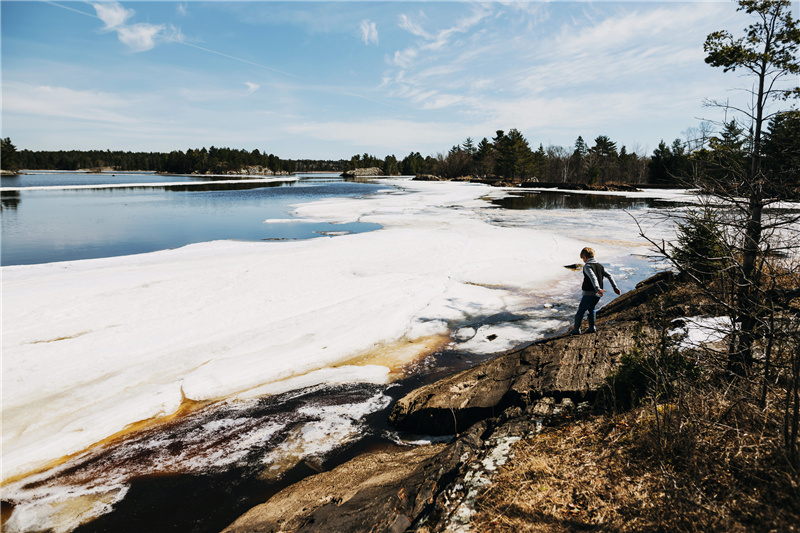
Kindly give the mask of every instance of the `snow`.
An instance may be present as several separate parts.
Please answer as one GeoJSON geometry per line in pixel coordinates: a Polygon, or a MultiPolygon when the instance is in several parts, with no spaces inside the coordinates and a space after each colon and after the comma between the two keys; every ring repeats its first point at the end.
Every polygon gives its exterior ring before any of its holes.
{"type": "MultiPolygon", "coordinates": [[[[595,231],[587,231],[585,212],[514,212],[492,208],[483,198],[506,194],[503,190],[472,184],[396,180],[385,180],[399,189],[363,198],[337,198],[296,206],[296,218],[341,223],[359,221],[383,225],[380,231],[293,242],[247,242],[217,241],[141,255],[36,265],[3,267],[2,421],[3,481],[25,474],[125,430],[130,424],[175,413],[184,400],[216,400],[251,397],[315,383],[343,381],[388,382],[393,371],[448,340],[451,326],[472,317],[528,307],[533,299],[578,288],[577,275],[562,266],[576,262],[578,251],[587,244],[595,247],[598,257],[609,260],[646,250],[629,215],[615,211],[592,216],[595,231]]],[[[514,340],[522,337],[519,328],[511,328],[514,340]]]]}
{"type": "Polygon", "coordinates": [[[683,325],[669,331],[671,335],[676,334],[683,337],[677,349],[682,351],[720,342],[724,340],[729,332],[733,330],[733,324],[730,317],[724,316],[719,317],[709,316],[697,316],[695,317],[687,317],[675,320],[683,325]]]}

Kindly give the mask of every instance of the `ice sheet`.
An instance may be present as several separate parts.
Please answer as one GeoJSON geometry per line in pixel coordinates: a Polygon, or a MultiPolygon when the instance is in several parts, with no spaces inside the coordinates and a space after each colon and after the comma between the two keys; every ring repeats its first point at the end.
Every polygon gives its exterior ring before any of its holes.
{"type": "MultiPolygon", "coordinates": [[[[582,212],[512,212],[491,207],[483,198],[505,192],[476,184],[409,181],[390,180],[399,190],[361,198],[329,199],[295,207],[295,217],[343,223],[357,221],[381,223],[383,230],[332,238],[293,242],[213,242],[135,256],[3,268],[2,448],[4,481],[92,445],[138,421],[173,414],[185,399],[212,400],[282,389],[280,381],[298,379],[390,345],[449,334],[449,325],[473,316],[528,306],[531,297],[580,283],[563,265],[574,263],[582,246],[591,245],[604,260],[647,249],[630,215],[613,210],[588,217],[582,212]]],[[[353,380],[386,381],[386,372],[369,365],[348,372],[353,380]]]]}

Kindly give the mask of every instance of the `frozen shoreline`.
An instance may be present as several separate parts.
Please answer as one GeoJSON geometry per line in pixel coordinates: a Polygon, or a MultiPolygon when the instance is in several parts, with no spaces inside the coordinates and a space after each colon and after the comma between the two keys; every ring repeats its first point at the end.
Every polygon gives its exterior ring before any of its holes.
{"type": "MultiPolygon", "coordinates": [[[[185,398],[196,401],[255,396],[286,389],[290,378],[303,385],[316,380],[386,382],[392,372],[448,337],[448,324],[529,304],[533,294],[573,289],[574,275],[562,266],[576,261],[577,250],[589,243],[604,260],[644,249],[636,241],[633,222],[619,224],[627,215],[609,213],[614,223],[590,238],[580,226],[581,213],[511,212],[493,209],[483,198],[504,195],[506,191],[481,185],[396,179],[397,191],[360,198],[329,199],[296,207],[295,216],[341,223],[356,221],[380,223],[385,229],[374,232],[298,242],[258,243],[218,241],[143,255],[3,268],[3,481],[82,450],[136,422],[175,413],[185,398]]],[[[679,197],[676,191],[647,191],[647,197],[679,197]]]]}

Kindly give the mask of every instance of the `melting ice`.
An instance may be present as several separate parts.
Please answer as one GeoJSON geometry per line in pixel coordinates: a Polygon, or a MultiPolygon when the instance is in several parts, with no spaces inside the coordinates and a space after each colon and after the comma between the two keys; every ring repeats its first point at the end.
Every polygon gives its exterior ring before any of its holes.
{"type": "MultiPolygon", "coordinates": [[[[189,402],[226,405],[274,394],[321,383],[388,383],[410,362],[449,342],[464,350],[491,354],[565,325],[580,284],[579,275],[563,267],[576,262],[580,248],[590,245],[619,278],[642,266],[631,267],[630,255],[646,251],[634,218],[616,209],[588,214],[581,210],[515,211],[494,207],[486,200],[508,193],[480,185],[393,179],[396,191],[359,198],[329,199],[295,207],[297,219],[380,223],[381,231],[296,242],[212,242],[135,256],[3,268],[3,424],[2,433],[4,497],[17,504],[10,523],[23,530],[34,522],[65,531],[104,511],[125,495],[125,476],[118,473],[89,483],[70,497],[43,482],[35,492],[21,488],[35,479],[58,479],[54,466],[68,456],[83,458],[91,446],[147,420],[166,420],[189,402]],[[496,323],[484,318],[508,312],[517,318],[496,323]]],[[[263,458],[268,470],[308,453],[302,443],[316,437],[321,448],[348,439],[358,421],[333,407],[317,420],[339,420],[336,424],[308,422],[296,435],[285,435],[263,458]]],[[[146,463],[151,471],[221,465],[270,441],[285,428],[274,420],[250,429],[235,429],[242,437],[234,451],[192,449],[195,456],[173,464],[156,454],[146,463]]],[[[225,439],[238,418],[232,417],[192,430],[206,440],[225,439]]],[[[353,412],[363,414],[385,406],[379,393],[355,402],[353,412]]],[[[672,227],[653,222],[654,236],[672,238],[672,227]]],[[[682,193],[651,190],[645,196],[676,198],[682,193]]]]}

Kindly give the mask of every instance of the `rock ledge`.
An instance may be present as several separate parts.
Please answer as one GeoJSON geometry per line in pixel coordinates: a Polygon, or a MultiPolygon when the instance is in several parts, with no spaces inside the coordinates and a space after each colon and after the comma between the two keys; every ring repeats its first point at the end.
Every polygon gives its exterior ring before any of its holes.
{"type": "Polygon", "coordinates": [[[618,298],[598,315],[599,333],[576,336],[564,336],[522,345],[478,366],[417,389],[397,401],[390,414],[390,422],[401,430],[428,435],[454,435],[450,443],[408,447],[389,446],[360,456],[328,472],[317,474],[285,489],[239,518],[223,533],[337,531],[398,533],[408,531],[425,532],[458,531],[470,521],[472,502],[488,483],[495,468],[508,459],[512,442],[537,432],[543,424],[553,424],[587,407],[604,384],[607,376],[617,368],[623,355],[654,338],[656,332],[642,323],[647,299],[665,292],[675,282],[672,274],[663,274],[641,283],[636,289],[618,298]]]}

